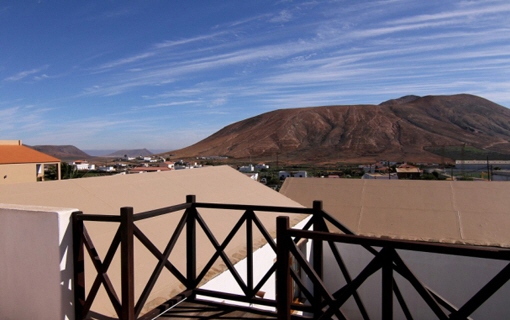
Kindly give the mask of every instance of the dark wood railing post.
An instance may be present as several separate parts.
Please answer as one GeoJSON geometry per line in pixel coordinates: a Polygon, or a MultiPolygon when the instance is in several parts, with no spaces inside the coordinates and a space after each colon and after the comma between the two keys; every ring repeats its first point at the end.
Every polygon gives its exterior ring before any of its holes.
{"type": "MultiPolygon", "coordinates": [[[[196,220],[196,209],[195,205],[196,199],[195,195],[186,195],[186,202],[192,204],[191,208],[187,209],[186,230],[186,264],[187,290],[194,290],[196,286],[196,220]]],[[[190,298],[194,298],[193,294],[190,298]]]]}
{"type": "Polygon", "coordinates": [[[393,248],[386,248],[382,249],[386,251],[383,257],[382,272],[382,319],[393,319],[393,286],[394,282],[393,275],[393,248]]]}
{"type": "Polygon", "coordinates": [[[135,320],[134,289],[134,241],[133,234],[134,230],[133,225],[134,222],[133,217],[133,207],[124,207],[120,209],[121,221],[121,288],[122,296],[121,300],[122,305],[121,318],[123,320],[135,320]]]}
{"type": "Polygon", "coordinates": [[[292,297],[290,267],[290,256],[289,241],[292,241],[288,235],[287,230],[289,227],[289,217],[285,216],[277,217],[277,257],[276,280],[276,294],[277,316],[278,320],[290,320],[290,312],[292,297]]]}
{"type": "Polygon", "coordinates": [[[254,264],[253,257],[253,222],[252,211],[247,217],[246,222],[246,235],[247,257],[247,285],[249,292],[250,290],[250,295],[254,295],[253,288],[254,284],[253,277],[253,268],[254,270],[253,262],[254,264]]]}
{"type": "Polygon", "coordinates": [[[79,211],[72,213],[73,250],[73,281],[74,299],[75,319],[79,320],[84,318],[83,312],[83,308],[85,301],[85,294],[84,253],[83,230],[84,226],[83,221],[78,217],[83,213],[79,211]]]}
{"type": "MultiPolygon", "coordinates": [[[[324,282],[323,275],[323,242],[319,240],[314,239],[312,243],[313,256],[312,257],[314,270],[320,279],[324,282]]],[[[322,201],[313,201],[313,221],[314,231],[327,231],[322,229],[324,224],[322,213],[322,201]]],[[[313,292],[314,296],[314,300],[312,304],[314,309],[314,317],[319,317],[321,313],[321,301],[322,303],[321,291],[318,286],[314,285],[313,292]]]]}

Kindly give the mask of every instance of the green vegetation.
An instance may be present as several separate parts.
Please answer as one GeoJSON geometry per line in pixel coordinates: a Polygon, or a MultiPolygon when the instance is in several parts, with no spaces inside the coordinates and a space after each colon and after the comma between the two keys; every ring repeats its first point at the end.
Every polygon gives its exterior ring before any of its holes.
{"type": "MultiPolygon", "coordinates": [[[[70,165],[66,162],[61,162],[60,166],[61,178],[62,179],[70,179],[81,178],[83,174],[76,170],[75,166],[70,165]]],[[[45,180],[57,180],[58,178],[57,170],[57,166],[51,166],[45,173],[45,180]]]]}
{"type": "MultiPolygon", "coordinates": [[[[111,175],[115,173],[96,171],[78,171],[74,166],[69,164],[66,162],[61,162],[61,180],[89,177],[100,176],[111,175]]],[[[45,173],[44,180],[58,180],[57,170],[57,166],[51,166],[45,173]]]]}
{"type": "Polygon", "coordinates": [[[341,164],[317,166],[313,164],[302,164],[284,165],[277,168],[275,163],[269,163],[270,168],[261,170],[259,171],[260,179],[265,178],[267,181],[266,185],[274,189],[279,190],[284,180],[280,180],[278,175],[279,171],[285,171],[290,173],[298,171],[306,171],[309,178],[310,177],[326,177],[330,175],[336,175],[343,178],[349,178],[360,179],[364,173],[362,169],[359,169],[357,165],[349,165],[341,164]]]}

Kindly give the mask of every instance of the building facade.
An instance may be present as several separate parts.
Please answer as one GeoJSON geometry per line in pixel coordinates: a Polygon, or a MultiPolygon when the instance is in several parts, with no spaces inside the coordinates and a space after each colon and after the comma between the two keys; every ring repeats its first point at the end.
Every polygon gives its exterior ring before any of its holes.
{"type": "Polygon", "coordinates": [[[29,182],[44,181],[45,170],[52,166],[56,167],[57,175],[57,179],[61,180],[60,171],[60,160],[56,158],[30,148],[23,145],[21,140],[0,140],[0,184],[7,184],[29,182]]]}

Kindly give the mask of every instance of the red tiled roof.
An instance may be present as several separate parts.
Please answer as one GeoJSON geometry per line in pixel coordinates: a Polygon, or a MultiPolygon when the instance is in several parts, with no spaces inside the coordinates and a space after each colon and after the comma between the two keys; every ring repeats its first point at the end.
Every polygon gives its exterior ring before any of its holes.
{"type": "Polygon", "coordinates": [[[51,156],[22,145],[0,145],[0,164],[10,164],[33,163],[49,163],[60,162],[60,159],[51,156]]]}

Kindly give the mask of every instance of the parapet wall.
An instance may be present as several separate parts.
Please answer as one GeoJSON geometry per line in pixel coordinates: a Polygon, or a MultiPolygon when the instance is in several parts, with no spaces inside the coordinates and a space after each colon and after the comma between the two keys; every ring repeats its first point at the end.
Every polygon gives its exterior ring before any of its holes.
{"type": "Polygon", "coordinates": [[[0,204],[0,319],[46,319],[50,320],[67,319],[74,319],[73,293],[72,238],[72,229],[70,224],[71,214],[77,209],[71,209],[0,204]]]}

